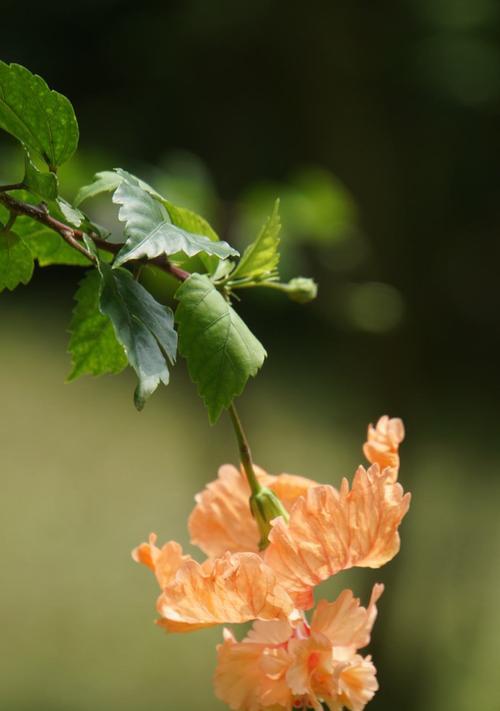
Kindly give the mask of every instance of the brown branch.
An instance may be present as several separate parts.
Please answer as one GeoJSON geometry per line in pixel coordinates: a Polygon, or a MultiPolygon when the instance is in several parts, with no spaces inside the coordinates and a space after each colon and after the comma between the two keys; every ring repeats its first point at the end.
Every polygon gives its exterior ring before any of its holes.
{"type": "Polygon", "coordinates": [[[19,183],[15,184],[5,185],[0,186],[0,192],[4,192],[23,189],[25,187],[23,183],[19,183]]]}
{"type": "MultiPolygon", "coordinates": [[[[95,257],[81,243],[86,235],[90,237],[99,249],[115,254],[121,249],[121,245],[108,242],[92,232],[88,233],[65,224],[50,215],[45,205],[34,205],[20,201],[7,194],[5,190],[0,190],[0,202],[10,211],[11,215],[24,215],[44,225],[57,233],[73,248],[81,253],[91,261],[96,262],[95,257]]],[[[191,274],[173,264],[163,255],[152,259],[137,260],[138,263],[155,266],[165,272],[170,274],[180,281],[185,281],[191,274]]]]}

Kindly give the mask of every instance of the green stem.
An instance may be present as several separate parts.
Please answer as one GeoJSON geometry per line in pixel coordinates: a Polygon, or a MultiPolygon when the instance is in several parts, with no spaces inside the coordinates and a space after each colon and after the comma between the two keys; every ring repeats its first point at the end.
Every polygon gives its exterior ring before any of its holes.
{"type": "Polygon", "coordinates": [[[238,444],[241,463],[243,466],[252,495],[258,494],[262,488],[259,483],[253,467],[252,457],[250,447],[240,419],[234,404],[230,404],[229,411],[231,420],[238,444]]]}

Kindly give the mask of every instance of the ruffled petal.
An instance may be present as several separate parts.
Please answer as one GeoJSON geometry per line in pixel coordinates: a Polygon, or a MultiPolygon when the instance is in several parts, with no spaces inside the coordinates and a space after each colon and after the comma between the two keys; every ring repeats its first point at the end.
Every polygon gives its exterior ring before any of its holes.
{"type": "MultiPolygon", "coordinates": [[[[249,506],[250,490],[246,479],[240,471],[231,465],[224,465],[219,470],[217,480],[209,483],[205,489],[195,497],[196,505],[189,518],[188,525],[192,543],[198,546],[207,556],[216,557],[228,552],[258,552],[260,535],[257,525],[251,514],[249,506]]],[[[255,466],[257,476],[261,484],[270,488],[276,493],[288,510],[297,498],[305,493],[310,486],[317,485],[312,481],[303,477],[286,474],[272,476],[255,466]]]]}
{"type": "Polygon", "coordinates": [[[368,428],[367,440],[363,447],[364,453],[369,462],[373,464],[377,463],[381,469],[388,467],[392,469],[392,479],[394,482],[397,478],[400,461],[398,451],[400,443],[403,441],[405,434],[404,426],[402,420],[398,418],[390,418],[387,416],[382,416],[378,421],[375,427],[370,424],[368,428]]]}
{"type": "Polygon", "coordinates": [[[362,711],[366,705],[373,697],[379,686],[376,677],[376,669],[371,660],[371,656],[363,657],[357,654],[348,666],[344,667],[339,677],[338,684],[338,699],[340,706],[332,706],[335,710],[344,706],[351,711],[362,711]]]}
{"type": "Polygon", "coordinates": [[[264,554],[264,559],[277,574],[299,608],[306,609],[312,605],[312,588],[338,572],[354,566],[378,568],[393,558],[399,550],[400,543],[398,527],[409,506],[410,494],[403,495],[402,487],[397,483],[392,483],[390,470],[380,471],[378,465],[373,465],[367,472],[362,466],[356,471],[351,491],[345,478],[339,491],[330,486],[309,487],[306,496],[298,498],[291,511],[288,525],[281,516],[275,520],[269,536],[270,543],[264,554]]]}
{"type": "MultiPolygon", "coordinates": [[[[333,646],[337,648],[345,648],[342,655],[345,657],[357,650],[364,647],[369,643],[371,630],[375,621],[377,613],[376,603],[383,591],[384,585],[376,584],[373,588],[368,608],[361,607],[359,599],[355,598],[351,590],[344,590],[332,604],[322,599],[318,604],[313,615],[311,623],[311,632],[320,633],[329,639],[333,646]]],[[[339,650],[337,649],[335,658],[339,658],[339,650]]]]}
{"type": "Polygon", "coordinates": [[[227,704],[235,711],[260,711],[260,709],[277,709],[290,710],[292,705],[292,695],[286,683],[285,675],[289,662],[289,656],[285,649],[275,648],[267,648],[262,645],[246,642],[238,643],[230,636],[226,634],[224,643],[218,646],[218,662],[214,678],[215,692],[218,698],[227,704]]]}
{"type": "Polygon", "coordinates": [[[157,607],[162,619],[157,622],[170,631],[187,631],[223,623],[240,623],[255,619],[285,619],[292,611],[293,607],[290,597],[278,581],[276,575],[263,561],[259,555],[252,553],[227,554],[220,558],[206,560],[202,565],[191,559],[179,568],[175,577],[164,589],[158,600],[157,607]]]}
{"type": "Polygon", "coordinates": [[[253,623],[252,628],[243,641],[268,645],[280,645],[286,643],[290,638],[292,634],[292,626],[288,620],[283,619],[281,620],[269,620],[271,621],[258,620],[253,623]]]}
{"type": "Polygon", "coordinates": [[[183,555],[182,547],[176,541],[170,541],[164,545],[161,549],[156,546],[157,534],[151,533],[149,537],[149,543],[142,543],[132,551],[132,556],[135,561],[145,565],[154,572],[161,588],[164,588],[175,576],[179,568],[187,561],[192,560],[191,556],[183,555]]]}

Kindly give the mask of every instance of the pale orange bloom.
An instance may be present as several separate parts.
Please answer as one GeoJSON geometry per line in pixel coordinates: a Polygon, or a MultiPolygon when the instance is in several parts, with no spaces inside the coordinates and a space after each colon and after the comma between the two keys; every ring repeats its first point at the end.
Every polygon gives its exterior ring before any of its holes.
{"type": "Polygon", "coordinates": [[[361,711],[378,688],[374,667],[369,656],[364,658],[357,653],[359,649],[367,645],[376,615],[376,602],[384,587],[375,585],[368,608],[363,608],[349,590],[344,591],[334,603],[320,602],[309,626],[305,620],[293,626],[285,621],[255,623],[249,635],[240,643],[226,630],[224,643],[218,647],[218,664],[214,679],[216,695],[236,711],[259,711],[263,709],[280,709],[288,711],[294,706],[311,706],[321,711],[321,701],[325,701],[333,711],[338,711],[344,706],[353,711],[361,711]]]}
{"type": "Polygon", "coordinates": [[[274,572],[267,566],[259,555],[252,553],[226,554],[216,559],[208,559],[201,565],[189,556],[183,555],[181,547],[176,542],[169,542],[159,550],[155,544],[156,536],[152,533],[149,544],[144,543],[133,551],[134,558],[154,571],[162,591],[157,602],[157,609],[161,617],[158,624],[170,631],[185,632],[222,623],[240,623],[258,619],[268,620],[287,617],[293,611],[293,605],[288,594],[279,582],[274,572]]]}
{"type": "Polygon", "coordinates": [[[392,477],[394,481],[397,479],[400,461],[398,451],[400,443],[403,441],[405,434],[404,426],[402,420],[398,418],[390,418],[385,415],[380,418],[375,427],[370,424],[368,428],[367,440],[363,447],[364,453],[369,462],[373,464],[377,463],[381,469],[390,467],[392,471],[392,477]]]}
{"type": "Polygon", "coordinates": [[[269,537],[270,543],[264,553],[264,560],[273,569],[299,609],[308,609],[313,603],[312,588],[340,571],[354,566],[378,568],[393,558],[399,550],[400,543],[398,527],[409,507],[410,495],[404,494],[400,484],[392,482],[392,472],[388,469],[381,471],[376,463],[367,470],[360,466],[355,475],[351,490],[345,477],[339,491],[328,485],[310,488],[304,497],[299,497],[291,510],[288,525],[281,516],[274,520],[269,537]]]}
{"type": "MultiPolygon", "coordinates": [[[[196,505],[189,518],[188,525],[192,543],[196,545],[208,555],[214,557],[230,552],[239,552],[243,551],[258,552],[260,536],[257,524],[250,511],[249,503],[250,489],[246,479],[242,472],[230,465],[225,465],[219,468],[217,480],[209,483],[203,491],[196,496],[196,505]]],[[[257,477],[260,483],[274,491],[288,511],[297,498],[305,494],[308,488],[318,485],[313,481],[299,476],[284,474],[277,476],[270,475],[260,468],[255,467],[257,477]]]]}
{"type": "Polygon", "coordinates": [[[157,606],[161,616],[160,624],[170,631],[185,631],[223,623],[237,623],[257,619],[267,620],[288,618],[294,608],[307,609],[312,606],[313,587],[339,571],[354,566],[379,567],[392,558],[399,549],[398,527],[409,506],[409,495],[404,495],[401,486],[393,481],[392,469],[381,471],[376,463],[367,471],[361,466],[356,473],[351,490],[345,478],[339,491],[330,486],[320,486],[311,480],[286,474],[271,476],[258,468],[257,475],[262,484],[274,490],[289,511],[290,519],[287,524],[281,516],[273,520],[267,549],[262,553],[258,552],[259,532],[249,508],[250,489],[242,473],[232,466],[221,467],[218,478],[196,497],[197,502],[189,522],[192,540],[212,557],[201,564],[184,554],[180,546],[172,541],[158,549],[155,536],[134,550],[134,558],[154,571],[162,591],[157,606]]]}

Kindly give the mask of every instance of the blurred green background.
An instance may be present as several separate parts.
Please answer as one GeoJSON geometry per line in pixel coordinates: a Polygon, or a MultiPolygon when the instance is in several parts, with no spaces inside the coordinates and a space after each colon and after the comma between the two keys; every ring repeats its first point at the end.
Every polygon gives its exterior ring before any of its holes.
{"type": "MultiPolygon", "coordinates": [[[[321,284],[318,301],[302,308],[273,293],[247,293],[239,309],[269,351],[268,363],[238,403],[258,462],[272,472],[289,471],[336,484],[360,463],[366,425],[384,413],[402,416],[408,428],[400,478],[415,498],[402,528],[402,554],[381,571],[356,571],[338,576],[320,592],[332,596],[349,584],[366,600],[373,581],[386,583],[371,648],[382,688],[369,708],[417,711],[497,711],[500,702],[499,653],[500,517],[498,397],[500,184],[500,8],[494,0],[404,0],[399,3],[330,0],[326,2],[174,2],[101,0],[33,6],[2,0],[2,60],[22,62],[72,99],[81,124],[81,151],[61,174],[67,198],[96,171],[120,165],[140,174],[175,201],[202,211],[229,239],[241,246],[250,240],[280,194],[283,208],[283,276],[312,275],[321,284]]],[[[129,550],[153,531],[188,545],[186,522],[196,492],[215,475],[219,464],[237,459],[228,421],[211,428],[181,362],[169,387],[158,392],[139,416],[132,407],[133,375],[63,384],[69,369],[66,332],[80,270],[53,268],[38,272],[29,286],[1,296],[0,390],[2,394],[0,536],[4,553],[0,593],[0,708],[15,711],[134,711],[157,708],[202,711],[221,709],[210,687],[220,629],[169,637],[153,626],[156,583],[130,560],[129,550]]],[[[10,182],[21,177],[17,148],[3,135],[0,139],[0,179],[10,182]]],[[[115,226],[109,203],[88,208],[96,220],[115,226]]]]}

